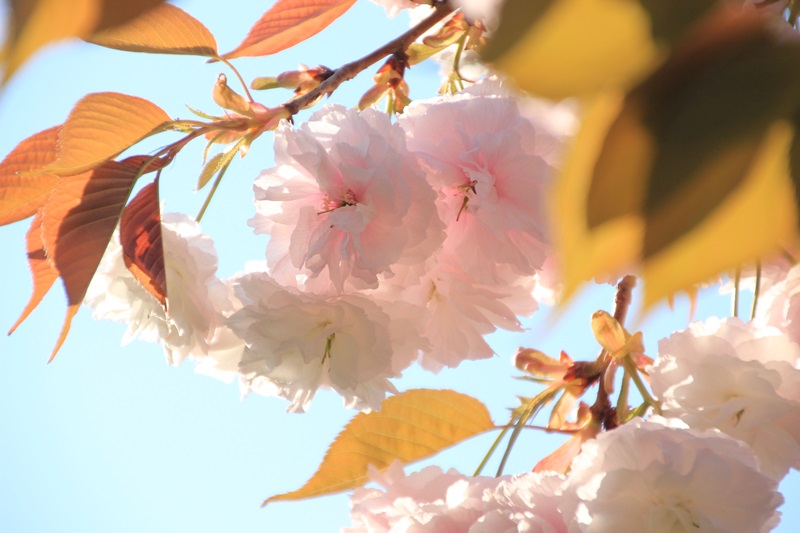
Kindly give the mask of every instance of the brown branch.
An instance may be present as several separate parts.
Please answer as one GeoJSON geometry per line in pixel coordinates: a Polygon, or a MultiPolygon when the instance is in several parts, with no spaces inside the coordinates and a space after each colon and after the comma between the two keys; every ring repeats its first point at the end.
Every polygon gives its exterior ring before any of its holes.
{"type": "Polygon", "coordinates": [[[436,24],[444,19],[454,12],[453,8],[449,6],[449,2],[436,2],[434,6],[435,10],[430,16],[406,32],[367,55],[361,58],[346,64],[335,70],[328,78],[315,88],[302,96],[293,99],[283,104],[293,116],[301,110],[311,106],[323,95],[330,95],[344,82],[350,80],[367,68],[385,57],[398,52],[404,52],[413,42],[436,24]]]}
{"type": "Polygon", "coordinates": [[[627,275],[617,284],[617,292],[615,298],[615,304],[614,317],[623,327],[632,298],[632,291],[636,284],[636,277],[632,275],[627,275]]]}

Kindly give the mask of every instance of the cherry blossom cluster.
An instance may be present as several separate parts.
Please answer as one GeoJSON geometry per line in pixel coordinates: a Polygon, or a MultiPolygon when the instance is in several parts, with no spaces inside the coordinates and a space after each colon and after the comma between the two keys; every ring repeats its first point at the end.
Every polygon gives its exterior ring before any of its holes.
{"type": "Polygon", "coordinates": [[[495,354],[484,337],[498,328],[521,331],[520,317],[531,315],[554,288],[544,199],[566,128],[535,109],[521,106],[497,80],[487,80],[464,92],[413,103],[397,121],[371,108],[361,112],[335,105],[327,106],[297,127],[284,122],[275,133],[275,166],[263,172],[254,182],[255,212],[250,223],[256,233],[267,235],[266,261],[226,281],[216,278],[216,255],[210,240],[188,218],[164,216],[164,242],[169,302],[165,311],[125,270],[120,248],[109,249],[86,300],[97,316],[129,323],[128,338],[160,340],[171,365],[191,356],[203,373],[238,379],[245,390],[290,400],[289,411],[305,411],[319,387],[333,388],[354,409],[378,409],[386,394],[396,392],[391,380],[416,360],[430,371],[495,354]]]}
{"type": "MultiPolygon", "coordinates": [[[[397,393],[393,383],[414,362],[431,371],[494,355],[485,337],[497,329],[521,331],[521,319],[551,300],[557,284],[548,234],[547,192],[572,123],[560,110],[514,95],[497,80],[487,79],[461,92],[411,103],[396,120],[371,108],[361,112],[336,105],[326,106],[301,125],[281,124],[275,133],[275,164],[255,179],[252,231],[265,237],[265,256],[228,280],[217,277],[217,256],[210,238],[187,216],[168,214],[162,218],[168,305],[166,309],[127,272],[119,244],[109,248],[85,298],[97,317],[127,323],[126,342],[134,338],[160,343],[170,365],[193,359],[198,372],[239,383],[243,392],[285,398],[292,413],[307,410],[318,388],[333,388],[351,409],[379,409],[387,394],[397,393]]],[[[587,436],[566,475],[544,471],[494,478],[464,475],[431,467],[406,475],[399,464],[370,475],[377,488],[360,488],[352,495],[352,533],[363,531],[563,532],[588,531],[768,531],[780,521],[778,482],[800,461],[800,269],[787,260],[764,266],[759,276],[761,294],[753,322],[711,319],[664,338],[646,375],[658,406],[612,430],[587,436]]],[[[463,1],[466,15],[490,20],[498,2],[463,1]]],[[[422,3],[409,0],[381,0],[390,14],[422,3]]]]}

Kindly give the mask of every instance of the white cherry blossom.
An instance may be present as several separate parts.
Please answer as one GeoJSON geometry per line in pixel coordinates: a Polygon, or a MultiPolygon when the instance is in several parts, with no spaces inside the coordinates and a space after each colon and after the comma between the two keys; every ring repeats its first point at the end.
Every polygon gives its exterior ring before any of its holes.
{"type": "Polygon", "coordinates": [[[659,357],[651,370],[651,384],[654,394],[660,398],[664,415],[681,419],[691,427],[698,429],[716,428],[750,445],[760,459],[762,471],[780,480],[792,466],[800,467],[800,371],[793,365],[800,355],[800,347],[774,328],[762,328],[733,319],[723,321],[711,320],[704,324],[698,323],[659,342],[659,357]]]}
{"type": "Polygon", "coordinates": [[[196,222],[186,215],[168,212],[162,216],[162,235],[167,291],[167,310],[138,282],[125,266],[118,237],[113,239],[86,294],[85,303],[93,309],[95,319],[108,319],[129,324],[123,340],[123,345],[136,338],[151,342],[161,342],[168,362],[173,365],[178,365],[189,356],[206,357],[215,332],[222,320],[220,308],[225,305],[225,290],[220,280],[216,279],[217,257],[211,238],[203,234],[196,222]]]}
{"type": "Polygon", "coordinates": [[[432,532],[496,533],[525,531],[529,532],[556,533],[566,531],[564,521],[557,507],[563,478],[557,475],[525,474],[518,476],[503,476],[498,478],[465,476],[452,469],[446,472],[437,467],[428,467],[419,472],[405,475],[399,463],[393,463],[384,473],[371,472],[371,476],[383,489],[364,488],[356,489],[351,500],[353,527],[344,529],[345,533],[411,531],[419,533],[432,532]]]}
{"type": "Polygon", "coordinates": [[[758,462],[746,445],[714,430],[702,431],[688,429],[681,422],[655,417],[649,421],[636,419],[583,444],[581,453],[574,459],[565,492],[574,492],[575,498],[566,498],[562,510],[566,516],[575,516],[569,531],[675,533],[689,531],[707,532],[748,533],[767,531],[777,523],[777,508],[783,501],[777,490],[777,482],[758,470],[758,462]]]}

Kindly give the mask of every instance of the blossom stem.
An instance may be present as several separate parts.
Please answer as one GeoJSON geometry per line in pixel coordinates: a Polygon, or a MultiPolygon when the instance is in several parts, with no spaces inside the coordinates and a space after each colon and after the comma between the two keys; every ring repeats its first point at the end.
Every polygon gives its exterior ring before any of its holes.
{"type": "Polygon", "coordinates": [[[200,222],[210,204],[211,200],[220,184],[223,177],[230,165],[225,165],[218,173],[216,178],[201,208],[196,217],[196,222],[200,222]]]}
{"type": "Polygon", "coordinates": [[[637,389],[646,403],[653,407],[653,408],[657,414],[661,414],[661,409],[660,402],[652,396],[642,380],[640,375],[633,363],[630,355],[626,355],[622,360],[626,375],[630,376],[637,389]]]}
{"type": "Polygon", "coordinates": [[[629,408],[628,404],[630,384],[631,377],[626,370],[623,375],[616,406],[617,412],[617,416],[619,420],[626,420],[627,414],[629,408]]]}
{"type": "Polygon", "coordinates": [[[536,415],[543,406],[551,401],[554,395],[562,388],[552,386],[540,393],[530,401],[521,414],[512,432],[506,449],[497,470],[496,477],[498,477],[502,474],[513,447],[527,421],[532,417],[536,415]]]}
{"type": "Polygon", "coordinates": [[[322,96],[332,94],[340,84],[351,79],[370,66],[387,56],[398,51],[404,53],[408,46],[432,27],[439,22],[451,15],[454,11],[448,2],[438,2],[434,4],[435,12],[412,28],[396,38],[363,57],[342,66],[337,69],[319,85],[307,93],[282,104],[293,115],[310,106],[322,96]]]}
{"type": "Polygon", "coordinates": [[[473,474],[473,476],[478,476],[482,471],[510,428],[513,426],[508,425],[503,427],[502,431],[500,432],[483,458],[473,474]]]}
{"type": "Polygon", "coordinates": [[[250,92],[248,87],[243,78],[239,72],[227,59],[220,57],[216,59],[218,59],[230,68],[238,79],[246,95],[249,102],[255,102],[250,92]]]}

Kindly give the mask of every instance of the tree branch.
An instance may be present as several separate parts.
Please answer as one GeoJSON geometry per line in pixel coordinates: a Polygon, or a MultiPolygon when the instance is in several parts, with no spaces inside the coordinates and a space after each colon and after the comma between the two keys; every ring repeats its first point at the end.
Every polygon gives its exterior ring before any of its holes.
{"type": "Polygon", "coordinates": [[[315,88],[302,96],[292,99],[282,105],[293,115],[310,106],[324,95],[331,95],[340,84],[353,78],[367,68],[385,57],[397,52],[404,52],[413,42],[436,24],[446,18],[455,11],[449,6],[449,2],[437,2],[432,6],[436,9],[430,16],[406,32],[367,55],[361,58],[346,64],[333,71],[331,75],[315,88]]]}

